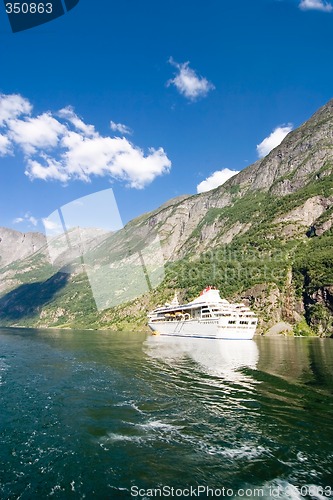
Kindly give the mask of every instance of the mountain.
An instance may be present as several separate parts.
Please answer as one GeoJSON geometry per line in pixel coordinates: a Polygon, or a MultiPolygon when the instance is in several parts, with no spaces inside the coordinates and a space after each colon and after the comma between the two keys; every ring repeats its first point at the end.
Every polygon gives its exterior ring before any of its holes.
{"type": "Polygon", "coordinates": [[[0,254],[4,258],[1,270],[0,324],[5,325],[105,328],[141,328],[146,323],[146,310],[172,297],[174,289],[180,290],[183,300],[190,299],[208,284],[218,286],[226,299],[247,301],[260,317],[259,333],[275,333],[292,331],[302,335],[332,335],[333,289],[333,264],[332,260],[333,228],[333,99],[300,127],[290,133],[278,147],[216,189],[202,194],[179,197],[129,222],[124,229],[113,234],[98,233],[77,228],[69,235],[46,242],[41,235],[16,235],[17,253],[14,259],[10,257],[10,246],[0,254]],[[66,239],[79,241],[63,252],[58,250],[66,239]],[[59,255],[50,262],[50,247],[57,249],[59,255]],[[24,246],[23,240],[37,243],[24,246]]]}
{"type": "Polygon", "coordinates": [[[44,235],[40,233],[28,233],[24,234],[20,232],[2,227],[0,227],[0,267],[4,267],[12,262],[16,260],[21,260],[36,252],[46,244],[46,239],[44,235]]]}

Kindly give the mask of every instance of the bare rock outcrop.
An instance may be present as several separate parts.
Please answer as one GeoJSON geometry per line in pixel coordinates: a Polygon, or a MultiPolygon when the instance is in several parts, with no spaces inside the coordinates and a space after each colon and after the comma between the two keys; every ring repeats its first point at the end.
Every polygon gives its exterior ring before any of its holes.
{"type": "Polygon", "coordinates": [[[21,233],[21,232],[2,227],[0,229],[0,269],[15,261],[27,258],[39,250],[46,245],[46,239],[43,234],[36,232],[21,233]]]}

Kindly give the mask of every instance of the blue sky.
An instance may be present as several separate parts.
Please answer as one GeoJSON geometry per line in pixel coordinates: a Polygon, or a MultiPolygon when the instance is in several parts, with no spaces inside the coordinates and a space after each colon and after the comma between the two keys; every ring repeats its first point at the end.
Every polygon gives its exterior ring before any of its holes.
{"type": "Polygon", "coordinates": [[[0,7],[0,190],[0,225],[23,231],[43,230],[42,220],[62,206],[80,198],[112,187],[123,222],[157,207],[169,199],[182,194],[192,194],[223,182],[232,171],[239,171],[252,163],[281,140],[288,131],[300,125],[332,97],[333,8],[330,2],[318,0],[265,0],[151,1],[126,0],[121,2],[81,0],[72,11],[48,24],[15,34],[11,33],[4,7],[0,7]]]}

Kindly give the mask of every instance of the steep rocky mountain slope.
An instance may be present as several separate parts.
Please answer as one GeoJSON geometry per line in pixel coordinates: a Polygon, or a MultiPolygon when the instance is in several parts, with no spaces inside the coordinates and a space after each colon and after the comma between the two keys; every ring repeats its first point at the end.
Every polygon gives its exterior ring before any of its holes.
{"type": "Polygon", "coordinates": [[[42,235],[24,235],[32,243],[13,259],[8,251],[2,252],[0,314],[0,323],[4,325],[21,325],[124,328],[144,325],[147,310],[158,302],[169,299],[175,288],[181,290],[185,301],[209,283],[218,286],[226,298],[246,300],[260,316],[259,332],[294,331],[299,334],[332,334],[333,290],[333,230],[333,99],[317,112],[307,122],[287,136],[282,143],[265,157],[242,171],[223,185],[207,193],[174,199],[152,212],[135,219],[119,232],[90,239],[84,250],[67,252],[51,263],[42,235]]]}
{"type": "Polygon", "coordinates": [[[46,239],[44,235],[40,233],[27,233],[25,234],[8,228],[0,227],[0,267],[4,267],[14,261],[23,259],[36,252],[46,245],[46,239]]]}
{"type": "MultiPolygon", "coordinates": [[[[294,195],[294,213],[290,214],[289,222],[296,222],[308,226],[316,221],[332,203],[332,196],[321,196],[320,183],[331,176],[333,171],[333,99],[328,104],[319,110],[310,120],[287,136],[282,143],[267,156],[242,171],[220,187],[207,193],[188,197],[167,207],[162,207],[141,220],[141,224],[149,223],[158,229],[164,245],[165,258],[174,260],[186,255],[191,248],[200,246],[200,250],[210,248],[211,243],[230,243],[236,235],[245,232],[257,221],[252,219],[262,212],[261,202],[268,198],[278,199],[289,196],[288,201],[293,199],[292,195],[299,192],[300,196],[294,195]],[[191,242],[192,234],[196,238],[198,224],[200,228],[199,242],[191,242]],[[246,212],[251,216],[252,220],[242,224],[246,212]],[[232,206],[231,212],[225,211],[226,217],[219,217],[224,213],[221,209],[232,206]]],[[[281,211],[276,207],[276,222],[284,222],[279,216],[281,211]]],[[[326,222],[325,229],[329,227],[330,222],[326,222]]]]}

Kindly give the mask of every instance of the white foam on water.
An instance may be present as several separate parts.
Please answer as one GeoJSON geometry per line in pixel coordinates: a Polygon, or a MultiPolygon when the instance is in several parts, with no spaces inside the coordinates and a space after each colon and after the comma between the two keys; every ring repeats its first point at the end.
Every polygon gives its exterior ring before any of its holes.
{"type": "Polygon", "coordinates": [[[50,496],[55,494],[55,493],[60,491],[64,492],[65,491],[64,488],[63,488],[59,485],[55,485],[51,490],[50,494],[49,494],[50,496]]]}
{"type": "Polygon", "coordinates": [[[128,488],[124,487],[116,487],[112,485],[108,484],[108,487],[113,490],[118,491],[123,491],[130,492],[130,490],[128,488]]]}
{"type": "Polygon", "coordinates": [[[268,450],[261,446],[255,447],[247,445],[242,446],[238,448],[226,448],[225,446],[221,446],[208,443],[204,441],[199,441],[198,444],[199,448],[204,452],[210,455],[218,455],[222,456],[231,460],[244,460],[242,459],[251,460],[263,455],[263,454],[267,455],[271,453],[268,450]]]}
{"type": "Polygon", "coordinates": [[[108,446],[111,446],[116,443],[130,443],[140,445],[157,441],[170,441],[170,435],[173,440],[175,435],[181,436],[183,438],[187,439],[187,436],[181,434],[180,430],[183,427],[166,423],[160,420],[150,420],[144,423],[133,424],[128,422],[123,423],[129,425],[137,431],[137,434],[127,434],[110,432],[99,440],[99,444],[105,451],[109,450],[108,446]]]}
{"type": "Polygon", "coordinates": [[[245,458],[250,460],[258,457],[264,454],[264,453],[268,454],[268,450],[261,446],[255,447],[246,446],[243,446],[239,448],[226,449],[224,448],[221,453],[223,455],[232,459],[241,459],[245,458]]]}
{"type": "MultiPolygon", "coordinates": [[[[0,358],[0,372],[7,372],[8,370],[9,366],[4,360],[0,358]]],[[[0,385],[3,385],[3,374],[0,373],[0,385]]]]}
{"type": "Polygon", "coordinates": [[[130,407],[137,411],[139,413],[143,415],[147,414],[146,413],[138,407],[137,402],[136,404],[133,400],[129,400],[129,401],[120,402],[114,405],[117,407],[130,407]]]}
{"type": "Polygon", "coordinates": [[[135,411],[136,410],[139,413],[143,415],[145,415],[145,412],[139,408],[135,402],[133,401],[129,401],[128,405],[129,403],[135,411]]]}
{"type": "Polygon", "coordinates": [[[9,367],[9,365],[2,359],[0,359],[0,371],[7,371],[7,370],[9,367]]]}
{"type": "Polygon", "coordinates": [[[106,446],[106,445],[115,443],[120,442],[128,442],[141,444],[147,440],[142,436],[132,435],[123,434],[119,433],[108,433],[106,437],[105,435],[100,441],[100,446],[105,450],[109,449],[106,446]]]}
{"type": "Polygon", "coordinates": [[[169,433],[173,432],[177,432],[184,427],[180,426],[176,426],[171,424],[165,423],[159,420],[151,420],[146,423],[141,424],[137,424],[137,428],[138,427],[147,431],[153,430],[154,431],[160,431],[169,433]]]}
{"type": "Polygon", "coordinates": [[[297,460],[300,462],[304,462],[308,460],[307,456],[303,453],[302,452],[298,452],[297,455],[297,460]]]}

